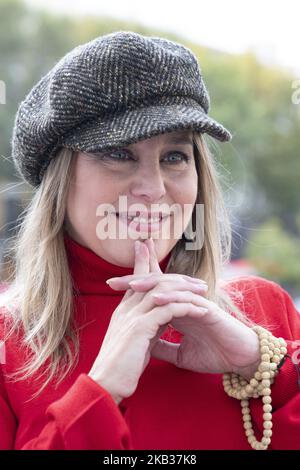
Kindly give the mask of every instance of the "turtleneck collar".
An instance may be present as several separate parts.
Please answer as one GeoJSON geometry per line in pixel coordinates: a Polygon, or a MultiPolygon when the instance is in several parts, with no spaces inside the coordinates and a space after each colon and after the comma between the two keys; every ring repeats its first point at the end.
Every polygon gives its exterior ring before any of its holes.
{"type": "MultiPolygon", "coordinates": [[[[77,242],[65,231],[64,234],[64,240],[69,266],[71,273],[75,290],[78,294],[88,294],[123,295],[125,291],[115,291],[106,284],[106,280],[112,277],[123,276],[133,274],[133,267],[124,267],[113,264],[103,259],[90,249],[81,245],[77,242]]],[[[171,255],[171,252],[159,263],[163,272],[165,272],[166,267],[171,255]]]]}

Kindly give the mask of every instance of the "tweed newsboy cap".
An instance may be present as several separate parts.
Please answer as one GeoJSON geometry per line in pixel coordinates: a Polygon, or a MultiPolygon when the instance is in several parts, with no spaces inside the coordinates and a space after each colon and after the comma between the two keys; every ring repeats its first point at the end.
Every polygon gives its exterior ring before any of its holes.
{"type": "Polygon", "coordinates": [[[61,147],[90,152],[116,148],[162,133],[187,129],[206,133],[221,141],[231,140],[231,133],[208,115],[210,100],[197,59],[190,49],[178,43],[159,37],[147,37],[131,31],[119,31],[102,36],[82,45],[77,46],[63,57],[32,89],[21,103],[16,115],[12,138],[12,158],[20,175],[32,186],[37,187],[41,182],[44,173],[50,161],[61,147]]]}

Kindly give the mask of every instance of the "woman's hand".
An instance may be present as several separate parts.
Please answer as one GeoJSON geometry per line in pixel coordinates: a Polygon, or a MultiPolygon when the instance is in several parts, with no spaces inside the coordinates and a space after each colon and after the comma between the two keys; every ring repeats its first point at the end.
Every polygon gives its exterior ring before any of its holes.
{"type": "Polygon", "coordinates": [[[259,343],[256,333],[250,328],[226,312],[213,302],[205,298],[205,292],[196,292],[189,289],[183,290],[176,290],[176,283],[183,278],[189,279],[190,285],[194,282],[196,284],[198,280],[178,274],[170,273],[162,273],[157,259],[153,240],[146,240],[150,256],[150,273],[126,276],[109,280],[109,284],[113,289],[120,290],[131,289],[137,292],[144,293],[160,286],[163,291],[165,283],[173,283],[173,287],[152,296],[157,306],[166,306],[170,303],[176,302],[189,304],[195,308],[195,314],[188,313],[180,318],[172,318],[170,324],[178,331],[184,335],[180,344],[171,343],[157,338],[151,350],[152,356],[172,363],[178,367],[198,372],[217,373],[234,372],[243,376],[248,380],[253,376],[260,362],[260,354],[259,343]],[[201,307],[207,309],[206,313],[201,311],[201,307]],[[199,315],[195,315],[198,309],[199,315]]]}
{"type": "MultiPolygon", "coordinates": [[[[158,284],[149,291],[137,292],[129,288],[113,313],[105,336],[98,354],[88,375],[109,392],[117,404],[124,398],[132,395],[137,387],[140,377],[148,364],[151,357],[151,351],[172,319],[188,315],[199,317],[202,313],[200,308],[188,303],[180,302],[171,302],[166,305],[156,305],[154,294],[164,293],[175,288],[177,292],[188,290],[192,293],[203,292],[203,284],[191,280],[188,276],[182,277],[176,276],[171,282],[167,275],[163,284],[158,284]]],[[[150,266],[154,269],[155,260],[150,263],[147,245],[140,244],[140,253],[135,253],[134,276],[149,274],[150,266]]]]}

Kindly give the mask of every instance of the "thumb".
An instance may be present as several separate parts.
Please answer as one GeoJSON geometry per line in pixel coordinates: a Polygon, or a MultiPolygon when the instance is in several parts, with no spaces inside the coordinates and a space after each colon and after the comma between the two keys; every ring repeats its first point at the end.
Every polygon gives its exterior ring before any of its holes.
{"type": "Polygon", "coordinates": [[[163,360],[173,364],[178,367],[178,356],[180,345],[180,344],[170,342],[165,340],[159,339],[155,344],[152,349],[151,352],[151,356],[157,359],[163,360]]]}

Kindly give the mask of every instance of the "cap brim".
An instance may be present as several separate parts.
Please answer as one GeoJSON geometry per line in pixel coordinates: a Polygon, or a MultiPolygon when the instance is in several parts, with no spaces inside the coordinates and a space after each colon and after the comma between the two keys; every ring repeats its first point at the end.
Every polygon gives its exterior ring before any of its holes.
{"type": "Polygon", "coordinates": [[[203,112],[200,106],[191,106],[172,104],[173,105],[155,106],[150,106],[131,109],[118,113],[100,117],[87,121],[75,128],[64,136],[62,143],[65,146],[75,150],[94,151],[128,145],[159,134],[180,130],[190,130],[205,133],[223,142],[230,141],[232,137],[230,132],[226,128],[203,112]]]}

